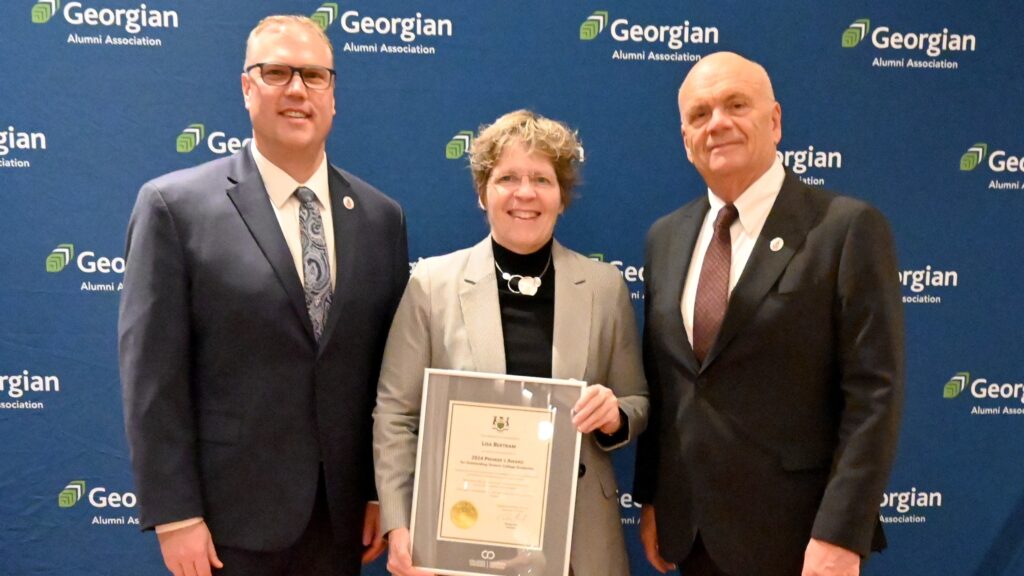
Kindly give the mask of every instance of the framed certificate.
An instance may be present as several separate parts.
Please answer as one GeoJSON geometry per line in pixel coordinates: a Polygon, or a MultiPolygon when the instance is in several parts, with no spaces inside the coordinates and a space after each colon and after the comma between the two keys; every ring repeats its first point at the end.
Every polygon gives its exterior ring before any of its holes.
{"type": "Polygon", "coordinates": [[[448,370],[425,370],[411,520],[412,565],[437,574],[475,576],[520,574],[566,576],[568,572],[581,436],[571,422],[572,409],[586,385],[582,381],[549,379],[448,370]]]}

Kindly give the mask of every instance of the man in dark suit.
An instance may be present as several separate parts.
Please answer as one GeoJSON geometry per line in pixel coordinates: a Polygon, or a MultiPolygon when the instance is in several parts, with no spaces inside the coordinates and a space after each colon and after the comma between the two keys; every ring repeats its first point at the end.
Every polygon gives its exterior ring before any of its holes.
{"type": "Polygon", "coordinates": [[[903,384],[903,325],[893,242],[884,216],[865,203],[804,185],[783,167],[775,152],[781,137],[781,111],[764,68],[733,53],[715,53],[693,66],[678,92],[685,153],[708,185],[708,193],[655,222],[647,238],[644,356],[651,397],[651,423],[638,444],[635,496],[642,503],[641,536],[649,561],[662,573],[677,563],[684,575],[779,576],[858,575],[862,558],[886,545],[877,513],[896,450],[903,384]]]}
{"type": "Polygon", "coordinates": [[[335,113],[333,51],[323,31],[306,17],[272,16],[259,23],[249,35],[241,84],[254,132],[253,142],[233,156],[160,177],[143,185],[129,223],[125,283],[119,319],[120,360],[126,422],[143,528],[156,529],[166,567],[177,576],[217,573],[234,575],[359,574],[360,564],[382,552],[372,461],[371,417],[381,357],[390,322],[409,274],[404,216],[399,206],[365,182],[327,163],[325,144],[335,113]]]}

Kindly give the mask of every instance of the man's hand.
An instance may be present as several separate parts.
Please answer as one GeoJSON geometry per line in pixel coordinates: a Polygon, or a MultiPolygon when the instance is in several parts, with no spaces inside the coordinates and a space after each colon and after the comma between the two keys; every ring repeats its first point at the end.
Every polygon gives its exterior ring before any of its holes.
{"type": "Polygon", "coordinates": [[[801,576],[860,576],[860,558],[858,554],[834,544],[812,538],[806,548],[803,568],[801,576]]]}
{"type": "Polygon", "coordinates": [[[589,433],[596,429],[608,435],[614,434],[621,426],[621,421],[618,401],[611,389],[599,384],[595,384],[585,388],[580,398],[573,408],[574,415],[572,421],[581,433],[589,433]]]}
{"type": "Polygon", "coordinates": [[[378,558],[383,552],[386,546],[386,542],[380,532],[380,508],[378,503],[370,502],[366,505],[362,538],[362,543],[365,548],[362,555],[362,564],[369,564],[378,558]]]}
{"type": "Polygon", "coordinates": [[[650,564],[658,571],[663,574],[676,568],[675,564],[666,561],[660,554],[657,539],[657,529],[655,521],[655,510],[653,504],[644,504],[641,510],[640,529],[640,538],[644,548],[646,556],[650,564]]]}
{"type": "Polygon", "coordinates": [[[410,533],[408,528],[398,528],[389,532],[387,541],[389,549],[387,565],[387,570],[392,574],[396,576],[434,576],[433,574],[412,567],[411,558],[411,546],[410,533]]]}
{"type": "Polygon", "coordinates": [[[211,565],[218,569],[223,568],[223,564],[217,556],[210,532],[204,521],[186,527],[162,533],[157,535],[165,565],[174,576],[211,576],[211,565]]]}

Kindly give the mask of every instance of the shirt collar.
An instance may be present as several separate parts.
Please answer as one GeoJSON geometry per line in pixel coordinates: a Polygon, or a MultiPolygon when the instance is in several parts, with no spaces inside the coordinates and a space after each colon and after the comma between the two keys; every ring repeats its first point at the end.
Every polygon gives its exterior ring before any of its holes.
{"type": "MultiPolygon", "coordinates": [[[[771,167],[744,191],[733,203],[738,212],[738,220],[746,234],[753,237],[759,234],[778,195],[785,177],[785,171],[781,161],[777,156],[771,167]]],[[[715,214],[725,205],[724,201],[712,192],[710,187],[707,192],[711,208],[710,213],[715,214]]]]}
{"type": "Polygon", "coordinates": [[[318,167],[306,182],[299,182],[260,153],[253,138],[250,144],[252,155],[270,198],[277,209],[281,209],[298,187],[304,186],[312,190],[323,207],[329,207],[329,190],[326,155],[324,154],[318,167]]]}

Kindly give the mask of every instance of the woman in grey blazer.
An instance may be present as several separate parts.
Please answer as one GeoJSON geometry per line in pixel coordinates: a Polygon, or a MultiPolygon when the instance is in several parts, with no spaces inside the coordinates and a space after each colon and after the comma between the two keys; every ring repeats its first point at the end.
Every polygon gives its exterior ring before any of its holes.
{"type": "Polygon", "coordinates": [[[570,563],[577,576],[622,576],[629,572],[616,495],[617,488],[609,452],[626,444],[645,430],[648,401],[634,313],[625,284],[616,269],[565,248],[552,238],[556,221],[569,203],[583,151],[574,133],[563,124],[521,109],[503,116],[481,132],[471,147],[470,160],[479,205],[487,214],[491,234],[475,246],[417,264],[395,316],[386,346],[374,415],[374,458],[383,532],[389,536],[388,570],[401,576],[425,574],[411,567],[409,532],[423,372],[427,367],[582,380],[590,383],[575,407],[573,422],[583,434],[570,563]]]}

